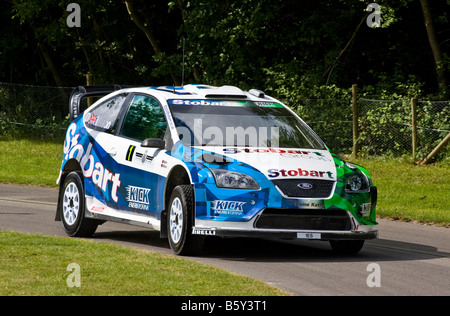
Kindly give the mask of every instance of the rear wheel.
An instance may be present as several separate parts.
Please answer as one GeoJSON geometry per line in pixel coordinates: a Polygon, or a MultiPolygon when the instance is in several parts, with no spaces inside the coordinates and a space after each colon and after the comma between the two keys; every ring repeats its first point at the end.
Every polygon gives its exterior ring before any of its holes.
{"type": "Polygon", "coordinates": [[[202,249],[204,241],[204,236],[200,236],[192,235],[193,220],[194,212],[194,195],[193,188],[189,185],[181,185],[174,188],[168,205],[167,218],[167,227],[169,243],[173,252],[178,255],[195,255],[202,249]]]}
{"type": "Polygon", "coordinates": [[[94,220],[85,218],[85,204],[84,187],[80,175],[76,172],[71,172],[65,179],[60,197],[60,213],[64,230],[70,237],[89,237],[93,235],[98,227],[98,223],[94,220]]]}
{"type": "Polygon", "coordinates": [[[332,240],[331,239],[330,244],[333,250],[334,251],[339,254],[357,254],[362,248],[364,244],[365,240],[332,240]]]}

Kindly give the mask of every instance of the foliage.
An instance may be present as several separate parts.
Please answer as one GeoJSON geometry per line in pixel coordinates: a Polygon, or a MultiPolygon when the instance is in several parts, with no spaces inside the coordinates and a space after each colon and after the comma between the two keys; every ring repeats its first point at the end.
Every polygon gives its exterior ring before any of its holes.
{"type": "MultiPolygon", "coordinates": [[[[370,28],[365,24],[367,0],[307,1],[288,0],[284,1],[257,0],[229,1],[184,0],[160,1],[132,0],[136,15],[156,41],[151,45],[146,36],[131,19],[124,3],[110,0],[78,0],[81,10],[81,28],[71,28],[66,25],[68,0],[15,0],[3,4],[0,20],[4,26],[0,41],[0,81],[47,85],[62,84],[69,86],[84,84],[86,74],[93,74],[95,84],[123,84],[170,85],[181,81],[183,49],[185,45],[185,83],[232,84],[246,88],[256,88],[277,91],[280,98],[292,99],[290,87],[303,87],[307,98],[312,98],[307,89],[326,84],[347,88],[355,83],[369,90],[384,86],[390,94],[404,92],[398,85],[405,82],[422,87],[418,93],[438,93],[433,59],[424,25],[420,3],[411,0],[377,1],[381,7],[381,28],[370,28]]],[[[430,3],[443,55],[441,68],[449,69],[450,31],[446,27],[449,5],[446,0],[438,0],[430,3]]]]}
{"type": "MultiPolygon", "coordinates": [[[[364,0],[310,1],[286,0],[282,1],[260,0],[225,1],[185,0],[154,1],[126,0],[134,6],[134,18],[142,22],[145,32],[136,24],[123,1],[101,0],[78,0],[81,10],[81,28],[71,28],[66,25],[68,0],[12,0],[3,4],[0,20],[3,26],[0,39],[0,82],[14,82],[51,86],[55,85],[76,86],[85,84],[87,74],[92,75],[96,84],[167,85],[180,84],[184,65],[184,83],[201,83],[217,85],[231,84],[247,89],[258,88],[283,101],[299,113],[336,152],[348,152],[350,148],[351,130],[350,86],[358,84],[360,96],[364,98],[390,100],[408,100],[412,97],[442,100],[450,96],[441,94],[435,69],[443,69],[450,74],[450,31],[447,26],[450,3],[446,0],[429,1],[437,39],[442,53],[440,63],[436,67],[424,22],[424,14],[419,0],[380,0],[381,28],[371,28],[366,23],[368,2],[364,0]]],[[[377,127],[361,132],[361,140],[373,145],[375,140],[384,139],[383,144],[391,143],[394,155],[409,150],[408,126],[399,127],[405,138],[398,142],[392,139],[392,124],[405,124],[408,116],[408,105],[398,106],[384,102],[379,109],[365,110],[367,116],[360,121],[363,126],[377,127]]],[[[8,122],[20,117],[26,124],[41,125],[52,125],[61,123],[66,115],[64,111],[50,109],[47,118],[37,121],[36,111],[46,111],[47,102],[36,102],[36,96],[15,95],[13,102],[0,102],[0,131],[10,133],[8,122]]],[[[419,112],[426,128],[447,129],[446,112],[439,113],[424,106],[419,112]]],[[[369,149],[366,153],[381,152],[386,153],[386,145],[369,149]]],[[[434,139],[419,155],[423,155],[437,143],[434,139]]]]}

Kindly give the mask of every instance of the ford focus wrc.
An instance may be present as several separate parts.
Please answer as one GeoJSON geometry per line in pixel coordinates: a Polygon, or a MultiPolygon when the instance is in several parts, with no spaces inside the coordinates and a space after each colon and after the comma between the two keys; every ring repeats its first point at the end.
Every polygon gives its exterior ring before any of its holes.
{"type": "Polygon", "coordinates": [[[186,85],[182,87],[78,87],[72,93],[69,106],[72,120],[66,132],[60,175],[57,181],[60,187],[56,219],[61,221],[67,234],[71,236],[91,236],[99,225],[108,220],[141,226],[160,231],[161,238],[167,238],[174,253],[182,255],[199,253],[207,236],[261,237],[328,240],[335,251],[357,254],[366,240],[377,238],[376,208],[377,192],[367,171],[362,167],[344,161],[330,152],[322,140],[293,112],[281,102],[255,89],[245,92],[233,86],[214,87],[205,85],[186,85]],[[86,99],[93,96],[102,97],[83,112],[81,111],[86,99]]]}

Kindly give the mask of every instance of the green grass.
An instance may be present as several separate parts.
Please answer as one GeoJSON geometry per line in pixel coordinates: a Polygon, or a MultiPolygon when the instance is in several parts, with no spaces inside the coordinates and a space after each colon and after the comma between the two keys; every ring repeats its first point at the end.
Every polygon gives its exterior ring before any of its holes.
{"type": "Polygon", "coordinates": [[[260,281],[228,272],[218,268],[179,258],[121,246],[84,240],[0,231],[0,296],[83,295],[91,296],[96,295],[131,296],[135,295],[158,296],[201,296],[205,295],[220,296],[241,296],[251,295],[260,296],[289,295],[284,292],[260,281]],[[68,287],[67,279],[71,285],[75,280],[73,273],[77,271],[67,268],[72,262],[80,266],[80,287],[68,287]]]}
{"type": "Polygon", "coordinates": [[[450,159],[437,164],[420,166],[401,159],[372,158],[372,159],[354,160],[352,161],[363,166],[368,170],[376,187],[377,185],[378,193],[377,216],[404,221],[412,221],[420,223],[429,223],[443,226],[450,227],[450,159]]]}
{"type": "Polygon", "coordinates": [[[58,177],[62,159],[63,143],[23,140],[0,140],[0,182],[5,183],[11,183],[44,186],[56,186],[56,181],[58,177]]]}

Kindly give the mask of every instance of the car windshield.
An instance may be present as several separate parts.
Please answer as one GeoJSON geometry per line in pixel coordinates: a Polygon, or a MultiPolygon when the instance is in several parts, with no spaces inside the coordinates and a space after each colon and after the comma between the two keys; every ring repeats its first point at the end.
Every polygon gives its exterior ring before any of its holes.
{"type": "Polygon", "coordinates": [[[235,101],[201,100],[169,100],[168,103],[175,121],[177,131],[183,144],[189,146],[225,146],[299,148],[312,149],[326,149],[323,143],[317,136],[305,123],[298,119],[287,109],[283,105],[273,102],[235,101]]]}

